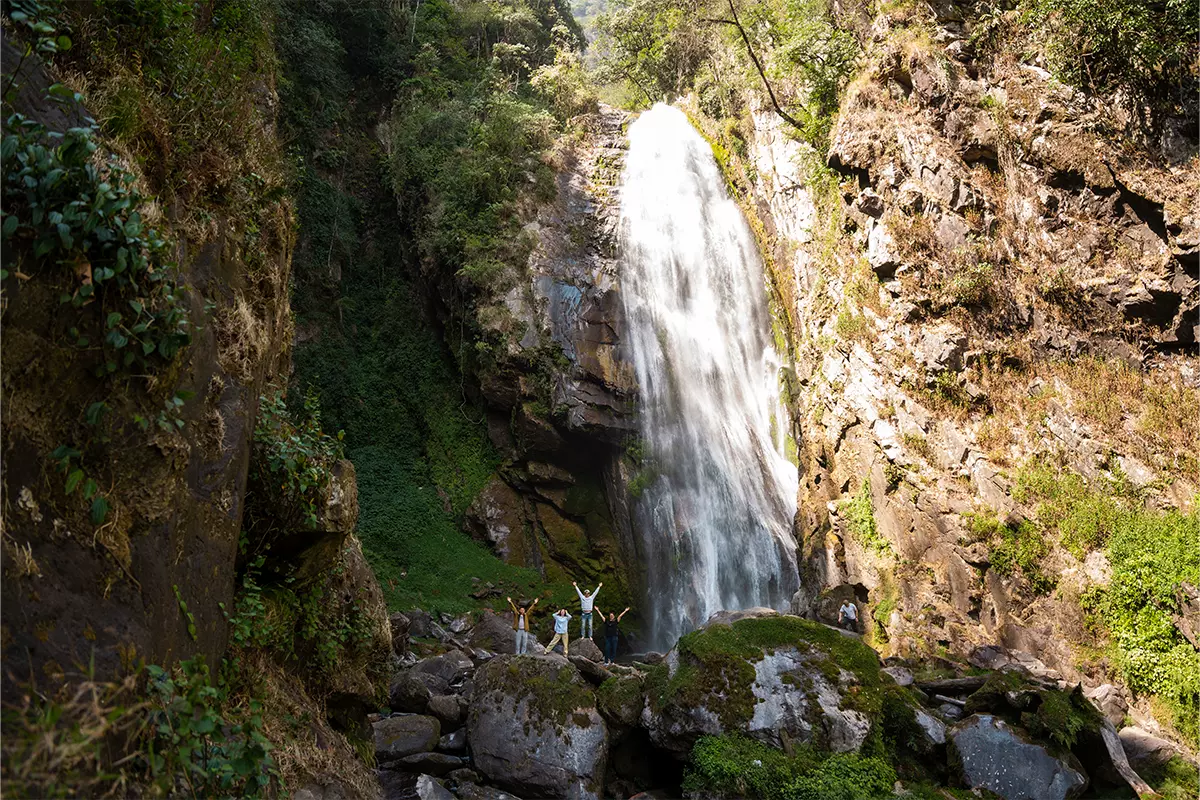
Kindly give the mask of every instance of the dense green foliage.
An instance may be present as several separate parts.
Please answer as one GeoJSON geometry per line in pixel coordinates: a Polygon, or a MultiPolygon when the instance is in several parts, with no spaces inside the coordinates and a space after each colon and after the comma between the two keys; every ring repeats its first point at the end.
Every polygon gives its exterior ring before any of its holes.
{"type": "Polygon", "coordinates": [[[684,793],[704,797],[760,798],[764,800],[867,800],[892,796],[897,773],[882,759],[851,754],[830,755],[808,748],[797,748],[791,756],[756,741],[739,735],[702,737],[693,748],[683,784],[684,793]]]}
{"type": "Polygon", "coordinates": [[[1023,21],[1037,25],[1047,38],[1049,59],[1055,74],[1068,83],[1093,92],[1106,93],[1122,90],[1163,112],[1196,109],[1198,43],[1200,35],[1200,4],[1195,0],[1166,0],[1156,3],[1128,0],[1023,0],[1023,21]]]}
{"type": "Polygon", "coordinates": [[[683,3],[660,0],[615,0],[597,20],[600,79],[633,85],[644,103],[684,95],[695,89],[703,111],[714,119],[735,118],[741,114],[739,92],[751,91],[766,98],[772,94],[798,127],[794,132],[819,149],[825,147],[842,92],[853,72],[860,47],[855,36],[836,24],[828,0],[775,0],[763,3],[693,0],[683,3]],[[731,53],[738,66],[731,71],[726,61],[731,53]],[[752,64],[755,57],[763,67],[763,76],[752,64]]]}
{"type": "Polygon", "coordinates": [[[1094,549],[1104,549],[1113,570],[1109,585],[1093,587],[1083,599],[1097,629],[1108,634],[1116,668],[1132,691],[1154,695],[1165,702],[1176,727],[1189,741],[1197,741],[1197,717],[1200,712],[1200,654],[1189,644],[1175,624],[1175,616],[1181,613],[1179,591],[1182,584],[1200,585],[1200,515],[1148,509],[1120,473],[1090,483],[1078,475],[1043,461],[1032,461],[1018,472],[1014,497],[1037,506],[1037,528],[1027,535],[1037,540],[1039,553],[1047,547],[1043,536],[1056,539],[1081,558],[1094,549]]]}

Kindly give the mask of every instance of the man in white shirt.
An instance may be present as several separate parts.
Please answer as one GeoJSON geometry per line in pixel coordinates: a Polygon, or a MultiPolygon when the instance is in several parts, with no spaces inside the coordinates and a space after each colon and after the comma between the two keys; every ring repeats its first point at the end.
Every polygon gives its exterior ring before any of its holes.
{"type": "Polygon", "coordinates": [[[592,625],[592,615],[595,597],[603,585],[601,581],[593,592],[585,592],[580,590],[577,583],[573,582],[573,587],[575,588],[581,604],[581,636],[584,638],[590,638],[593,632],[592,625]]]}
{"type": "Polygon", "coordinates": [[[849,631],[857,632],[857,619],[858,613],[856,605],[847,598],[839,609],[838,616],[838,625],[849,631]]]}

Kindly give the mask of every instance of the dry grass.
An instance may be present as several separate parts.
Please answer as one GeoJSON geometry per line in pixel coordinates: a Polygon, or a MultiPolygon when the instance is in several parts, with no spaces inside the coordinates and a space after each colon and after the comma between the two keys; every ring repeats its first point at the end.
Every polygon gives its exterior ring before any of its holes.
{"type": "Polygon", "coordinates": [[[242,654],[242,670],[256,677],[256,693],[263,703],[263,733],[277,748],[273,753],[285,785],[293,792],[306,786],[339,783],[346,787],[346,796],[367,800],[380,797],[380,789],[371,767],[360,758],[351,742],[342,734],[332,729],[326,719],[324,704],[309,695],[299,678],[282,668],[261,651],[242,654]]]}
{"type": "Polygon", "coordinates": [[[1154,374],[1135,370],[1122,362],[1085,358],[1072,362],[1053,365],[1053,372],[1071,388],[1071,407],[1097,429],[1137,446],[1143,456],[1166,455],[1167,466],[1194,475],[1197,465],[1197,422],[1200,418],[1200,392],[1184,387],[1177,374],[1154,374]]]}
{"type": "Polygon", "coordinates": [[[26,687],[19,697],[7,697],[4,707],[4,733],[1,746],[4,796],[47,797],[51,796],[114,797],[136,796],[139,782],[124,769],[126,760],[119,757],[118,743],[136,739],[148,729],[148,703],[139,698],[136,676],[130,676],[121,682],[98,682],[89,680],[63,685],[53,694],[44,694],[35,687],[26,687]]]}

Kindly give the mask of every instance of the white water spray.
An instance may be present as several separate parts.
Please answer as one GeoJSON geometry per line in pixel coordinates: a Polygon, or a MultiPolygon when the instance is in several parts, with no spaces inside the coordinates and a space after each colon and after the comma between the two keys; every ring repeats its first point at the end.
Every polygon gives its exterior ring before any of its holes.
{"type": "Polygon", "coordinates": [[[718,610],[762,606],[784,609],[798,584],[792,523],[796,508],[797,470],[782,453],[787,420],[779,396],[779,359],[771,344],[764,271],[753,237],[737,204],[729,197],[711,149],[678,109],[659,104],[633,122],[623,178],[621,215],[622,291],[641,400],[641,425],[645,454],[641,485],[648,482],[636,504],[636,520],[646,561],[651,646],[665,647],[718,610]]]}

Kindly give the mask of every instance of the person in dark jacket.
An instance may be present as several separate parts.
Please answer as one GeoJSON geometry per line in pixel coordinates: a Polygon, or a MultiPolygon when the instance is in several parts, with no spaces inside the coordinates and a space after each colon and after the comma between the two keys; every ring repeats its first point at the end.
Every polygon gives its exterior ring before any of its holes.
{"type": "Polygon", "coordinates": [[[605,646],[605,664],[611,664],[614,662],[618,645],[619,635],[619,625],[620,619],[630,610],[627,606],[619,615],[611,613],[605,619],[602,611],[595,609],[604,622],[605,646]]]}

